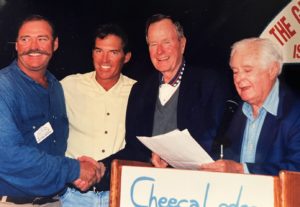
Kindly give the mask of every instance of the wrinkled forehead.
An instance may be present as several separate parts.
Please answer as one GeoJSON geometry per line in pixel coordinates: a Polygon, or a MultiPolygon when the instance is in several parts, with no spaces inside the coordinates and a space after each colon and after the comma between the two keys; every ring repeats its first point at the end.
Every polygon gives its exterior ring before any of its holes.
{"type": "Polygon", "coordinates": [[[244,48],[246,49],[241,49],[235,50],[232,54],[230,58],[230,62],[229,63],[231,68],[246,67],[259,67],[257,66],[261,65],[261,58],[259,52],[260,51],[244,48]]]}
{"type": "Polygon", "coordinates": [[[233,59],[235,57],[243,57],[245,59],[250,59],[254,58],[259,59],[259,58],[261,55],[261,51],[259,47],[250,44],[246,44],[235,48],[231,51],[231,55],[230,59],[233,59]]]}
{"type": "Polygon", "coordinates": [[[155,35],[159,35],[161,33],[172,35],[174,35],[178,36],[178,34],[176,28],[176,27],[172,21],[168,19],[164,19],[153,23],[149,25],[148,32],[148,37],[151,36],[155,35]]]}
{"type": "Polygon", "coordinates": [[[28,35],[45,35],[52,36],[53,32],[53,30],[51,26],[47,21],[43,20],[31,20],[33,21],[28,21],[23,23],[20,27],[18,33],[18,38],[19,36],[28,35]]]}

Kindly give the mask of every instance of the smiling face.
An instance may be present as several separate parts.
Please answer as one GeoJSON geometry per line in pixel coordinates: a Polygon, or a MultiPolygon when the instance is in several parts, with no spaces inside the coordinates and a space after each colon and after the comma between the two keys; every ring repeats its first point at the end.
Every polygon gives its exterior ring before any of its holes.
{"type": "Polygon", "coordinates": [[[118,81],[123,65],[129,61],[131,57],[131,53],[129,52],[125,54],[123,50],[123,43],[121,38],[115,35],[107,35],[104,39],[96,38],[95,42],[95,46],[93,50],[93,61],[94,67],[96,71],[96,78],[97,82],[101,85],[107,90],[111,88],[118,81]]]}
{"type": "Polygon", "coordinates": [[[179,37],[178,33],[175,26],[170,19],[164,19],[163,20],[153,23],[149,26],[147,37],[148,46],[151,60],[155,68],[163,74],[165,82],[169,82],[175,75],[179,68],[182,62],[186,41],[185,37],[179,37]]]}
{"type": "Polygon", "coordinates": [[[252,108],[259,109],[263,104],[270,92],[276,80],[277,75],[279,68],[278,64],[274,63],[271,63],[265,66],[262,63],[259,52],[256,48],[247,47],[241,48],[233,53],[230,60],[230,67],[232,68],[235,87],[238,93],[242,100],[250,104],[252,108]]]}
{"type": "Polygon", "coordinates": [[[54,41],[52,34],[52,29],[48,22],[43,20],[32,20],[34,21],[29,21],[25,23],[20,27],[17,38],[15,47],[18,55],[18,65],[22,71],[26,73],[30,73],[38,71],[45,71],[52,56],[54,51],[58,48],[58,41],[57,37],[54,41]]]}

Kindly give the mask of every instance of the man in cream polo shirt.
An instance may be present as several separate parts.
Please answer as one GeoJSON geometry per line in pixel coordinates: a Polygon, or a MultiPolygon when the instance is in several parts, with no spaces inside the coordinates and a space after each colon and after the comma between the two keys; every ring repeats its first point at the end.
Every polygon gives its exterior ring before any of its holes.
{"type": "MultiPolygon", "coordinates": [[[[125,33],[118,25],[106,24],[99,27],[96,31],[94,38],[94,46],[92,54],[95,71],[82,74],[70,75],[61,81],[63,86],[67,109],[70,130],[66,155],[75,158],[85,155],[89,156],[97,160],[100,160],[122,149],[125,144],[124,135],[125,137],[125,118],[128,99],[131,89],[135,81],[121,74],[122,66],[130,60],[131,56],[128,46],[128,39],[125,33]]],[[[69,188],[67,192],[61,197],[63,207],[70,206],[109,206],[108,193],[95,188],[85,192],[81,192],[73,188],[69,188]]]]}

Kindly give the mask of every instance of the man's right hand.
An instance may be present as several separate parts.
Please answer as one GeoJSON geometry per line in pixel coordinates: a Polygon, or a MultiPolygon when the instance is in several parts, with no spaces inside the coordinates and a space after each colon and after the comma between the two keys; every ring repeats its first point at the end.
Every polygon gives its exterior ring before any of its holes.
{"type": "Polygon", "coordinates": [[[74,187],[76,187],[82,191],[86,191],[87,190],[93,185],[99,182],[100,182],[102,176],[103,176],[105,169],[104,165],[101,163],[99,163],[90,157],[84,156],[79,158],[78,159],[80,163],[80,177],[72,183],[76,186],[74,187]]]}

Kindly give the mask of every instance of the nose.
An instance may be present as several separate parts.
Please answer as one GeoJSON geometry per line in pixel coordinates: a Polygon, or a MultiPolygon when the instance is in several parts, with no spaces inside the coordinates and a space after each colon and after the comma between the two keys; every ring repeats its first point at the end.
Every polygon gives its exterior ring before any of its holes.
{"type": "Polygon", "coordinates": [[[38,49],[38,40],[36,39],[32,39],[30,46],[31,49],[33,50],[38,49]]]}
{"type": "Polygon", "coordinates": [[[103,58],[103,62],[108,62],[109,60],[109,53],[108,52],[104,52],[102,58],[103,58]]]}
{"type": "Polygon", "coordinates": [[[163,46],[160,44],[158,44],[157,49],[157,54],[162,54],[164,51],[163,46]]]}
{"type": "Polygon", "coordinates": [[[243,80],[245,76],[243,72],[239,72],[234,74],[234,79],[236,83],[238,83],[243,80]]]}

